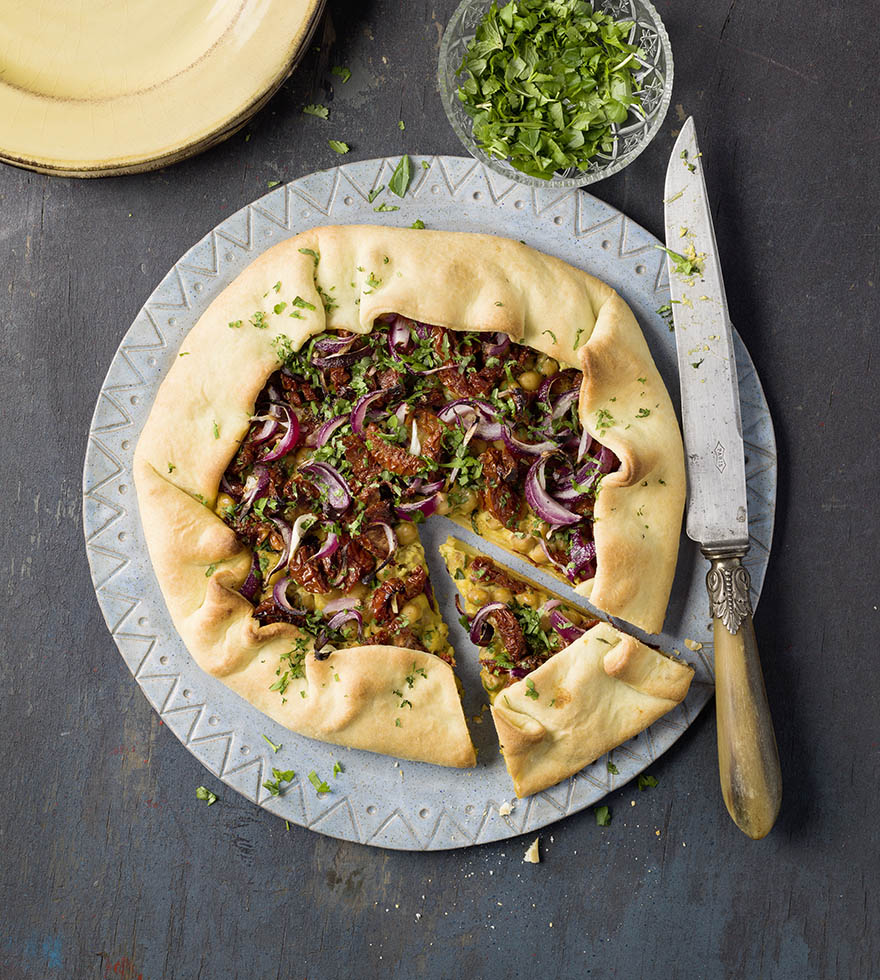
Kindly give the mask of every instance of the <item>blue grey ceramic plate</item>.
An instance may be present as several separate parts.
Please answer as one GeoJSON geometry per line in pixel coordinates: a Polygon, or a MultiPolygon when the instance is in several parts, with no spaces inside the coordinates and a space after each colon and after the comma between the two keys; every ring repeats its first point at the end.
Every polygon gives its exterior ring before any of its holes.
{"type": "MultiPolygon", "coordinates": [[[[429,228],[494,233],[523,241],[591,272],[616,287],[635,310],[673,398],[678,392],[673,335],[655,310],[670,299],[664,258],[655,238],[614,209],[583,192],[529,189],[500,177],[469,157],[413,158],[416,177],[405,200],[391,199],[400,210],[377,213],[367,197],[372,188],[387,184],[397,160],[370,160],[312,174],[274,191],[225,220],[179,260],[151,296],[122,341],[99,394],[91,428],[84,473],[84,524],[88,555],[98,600],[114,639],[141,689],[168,726],[207,768],[231,787],[278,816],[331,836],[400,849],[443,849],[506,838],[535,830],[597,802],[610,790],[628,781],[674,744],[712,695],[712,652],[702,558],[694,545],[683,538],[662,647],[676,650],[696,667],[696,678],[684,703],[645,732],[612,752],[618,774],[609,774],[605,757],[553,788],[507,807],[513,796],[489,714],[479,714],[484,699],[472,650],[453,613],[448,615],[466,693],[465,707],[481,762],[473,771],[451,770],[323,744],[286,731],[197,667],[171,624],[149,562],[130,476],[133,450],[157,388],[184,337],[214,297],[260,253],[287,236],[324,222],[408,225],[421,218],[429,228]],[[297,778],[279,797],[261,787],[273,767],[296,770],[297,778]],[[331,792],[319,798],[304,775],[313,770],[331,783],[331,792]],[[262,735],[284,746],[274,754],[262,735]],[[331,770],[338,759],[345,771],[334,779],[331,770]]],[[[776,483],[775,443],[768,407],[749,355],[736,337],[746,451],[752,548],[749,563],[755,604],[762,586],[772,537],[776,483]]],[[[457,528],[438,517],[421,527],[439,598],[451,612],[451,588],[435,546],[457,528]]],[[[714,783],[714,773],[706,773],[707,792],[714,783]]]]}

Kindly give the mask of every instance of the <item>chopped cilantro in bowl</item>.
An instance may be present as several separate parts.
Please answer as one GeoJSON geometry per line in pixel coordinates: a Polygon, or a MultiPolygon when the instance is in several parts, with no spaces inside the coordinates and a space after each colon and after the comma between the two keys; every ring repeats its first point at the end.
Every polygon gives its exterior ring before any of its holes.
{"type": "Polygon", "coordinates": [[[441,96],[449,120],[469,152],[499,174],[532,186],[579,187],[619,171],[637,156],[657,133],[668,109],[672,86],[672,56],[669,41],[660,17],[648,0],[514,0],[502,5],[486,0],[464,0],[450,19],[441,47],[439,74],[441,96]]]}

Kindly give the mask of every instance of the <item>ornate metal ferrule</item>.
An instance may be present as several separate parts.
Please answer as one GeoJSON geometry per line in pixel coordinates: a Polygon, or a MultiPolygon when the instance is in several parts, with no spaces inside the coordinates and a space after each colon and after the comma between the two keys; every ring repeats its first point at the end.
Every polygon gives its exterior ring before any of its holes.
{"type": "Polygon", "coordinates": [[[704,549],[705,556],[711,560],[711,566],[706,579],[707,589],[709,594],[711,615],[721,621],[730,634],[735,635],[744,619],[753,614],[749,597],[750,575],[740,560],[742,552],[735,554],[728,551],[704,549]]]}

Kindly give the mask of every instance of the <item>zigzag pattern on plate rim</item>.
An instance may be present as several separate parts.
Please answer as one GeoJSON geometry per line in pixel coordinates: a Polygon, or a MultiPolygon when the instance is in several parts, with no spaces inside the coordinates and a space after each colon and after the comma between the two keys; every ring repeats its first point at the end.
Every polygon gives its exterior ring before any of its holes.
{"type": "MultiPolygon", "coordinates": [[[[518,803],[510,815],[500,816],[496,800],[487,800],[480,813],[456,814],[444,806],[432,815],[429,829],[422,833],[399,807],[363,827],[349,795],[337,797],[309,815],[300,777],[288,786],[282,799],[260,790],[272,756],[261,755],[247,761],[230,758],[236,734],[232,729],[199,735],[208,710],[208,701],[174,703],[181,686],[181,671],[146,672],[161,642],[158,634],[132,632],[121,627],[143,600],[109,586],[132,560],[125,552],[98,539],[133,515],[123,504],[109,498],[107,491],[126,475],[125,462],[108,442],[136,425],[135,414],[123,404],[123,395],[155,385],[134,362],[133,353],[165,352],[168,345],[158,312],[171,313],[166,324],[176,329],[178,315],[188,316],[206,298],[198,295],[209,281],[237,275],[240,258],[252,259],[260,222],[286,232],[293,231],[293,206],[298,203],[330,217],[342,187],[366,200],[368,194],[396,165],[398,157],[347,164],[279,188],[226,219],[186,253],[157,287],[121,344],[98,398],[89,438],[84,479],[84,524],[88,554],[101,609],[120,651],[132,641],[147,645],[134,666],[125,658],[145,694],[174,733],[206,767],[249,798],[276,813],[283,800],[284,816],[324,832],[366,843],[427,849],[491,841],[533,830],[590,804],[635,775],[638,769],[615,778],[597,762],[561,784],[518,803]],[[351,832],[319,827],[321,823],[345,811],[351,832]],[[163,697],[155,697],[145,683],[169,681],[163,697]],[[113,470],[90,482],[101,458],[113,470]],[[219,765],[205,754],[219,745],[223,751],[219,765]],[[101,576],[99,556],[117,565],[101,576]],[[113,374],[122,366],[130,372],[130,379],[116,381],[113,374]],[[117,414],[115,421],[100,419],[108,404],[117,414]],[[586,786],[589,799],[574,804],[580,786],[586,786]],[[549,809],[554,815],[532,819],[532,810],[549,809]],[[361,172],[372,175],[367,192],[359,179],[361,172]],[[310,182],[321,182],[322,195],[312,191],[310,182]],[[397,824],[405,830],[403,837],[388,829],[397,824]],[[303,815],[301,821],[289,813],[292,805],[303,815]],[[239,784],[246,773],[254,789],[239,784]],[[243,218],[245,235],[237,234],[243,218]],[[121,615],[113,603],[126,606],[121,615]],[[472,833],[465,825],[476,822],[472,833]]],[[[602,248],[622,259],[649,254],[652,243],[636,244],[648,234],[620,213],[579,192],[546,192],[509,183],[474,160],[432,157],[426,170],[416,156],[416,175],[410,193],[414,201],[441,186],[452,199],[473,184],[472,200],[479,202],[485,189],[492,207],[499,207],[517,188],[523,196],[513,203],[521,211],[527,199],[534,217],[561,224],[561,215],[549,212],[570,210],[572,237],[585,240],[603,232],[602,248]],[[584,216],[592,205],[606,215],[588,224],[584,216]]],[[[636,739],[614,750],[615,758],[625,757],[641,769],[648,765],[686,729],[712,690],[703,683],[695,683],[692,697],[636,739]]],[[[770,448],[749,442],[749,451],[764,456],[764,466],[749,473],[749,491],[757,474],[775,475],[775,455],[770,424],[770,448]]],[[[750,410],[760,409],[751,429],[769,421],[760,385],[750,363],[760,405],[748,404],[750,410]]],[[[659,254],[652,292],[669,292],[663,257],[659,254]]],[[[702,665],[704,677],[711,678],[710,642],[693,657],[702,665]]],[[[767,544],[754,537],[764,559],[761,572],[766,565],[767,544]]],[[[754,490],[755,496],[768,507],[772,533],[772,504],[754,490]]]]}

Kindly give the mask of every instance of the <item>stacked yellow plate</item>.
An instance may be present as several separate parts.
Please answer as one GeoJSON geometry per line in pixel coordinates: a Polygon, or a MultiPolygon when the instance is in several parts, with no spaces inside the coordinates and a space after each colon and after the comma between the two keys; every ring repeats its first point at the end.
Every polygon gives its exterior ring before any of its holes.
{"type": "Polygon", "coordinates": [[[326,0],[21,0],[5,0],[0,6],[0,160],[48,173],[81,176],[116,174],[156,168],[196,153],[230,135],[264,104],[293,68],[310,39],[326,0]]]}

